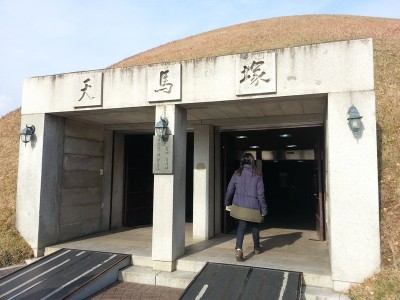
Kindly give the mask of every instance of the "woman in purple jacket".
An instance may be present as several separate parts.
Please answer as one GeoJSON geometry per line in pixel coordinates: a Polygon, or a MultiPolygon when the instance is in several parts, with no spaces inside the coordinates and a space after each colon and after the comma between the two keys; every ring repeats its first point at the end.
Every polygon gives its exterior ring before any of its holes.
{"type": "Polygon", "coordinates": [[[236,261],[243,261],[243,252],[242,248],[245,230],[249,224],[251,228],[254,245],[254,254],[260,254],[262,250],[259,241],[259,223],[263,222],[263,217],[267,215],[267,207],[264,194],[264,187],[262,175],[256,168],[254,156],[250,153],[244,153],[240,161],[240,166],[233,175],[228,186],[225,198],[225,205],[230,212],[231,216],[239,220],[236,243],[236,261]]]}

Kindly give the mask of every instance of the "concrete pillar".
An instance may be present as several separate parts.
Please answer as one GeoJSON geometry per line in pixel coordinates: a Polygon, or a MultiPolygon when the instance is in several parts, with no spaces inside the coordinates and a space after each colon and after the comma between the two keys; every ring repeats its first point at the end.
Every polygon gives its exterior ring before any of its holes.
{"type": "Polygon", "coordinates": [[[221,178],[221,135],[219,131],[215,131],[214,134],[214,163],[214,208],[215,211],[214,216],[215,223],[214,224],[214,234],[217,235],[221,233],[222,218],[222,214],[221,210],[223,206],[222,203],[225,199],[222,199],[221,178]]]}
{"type": "Polygon", "coordinates": [[[194,128],[194,157],[193,210],[193,238],[206,240],[212,238],[214,235],[214,155],[214,130],[212,126],[208,125],[196,125],[194,128]]]}
{"type": "Polygon", "coordinates": [[[380,269],[379,199],[378,188],[377,148],[376,132],[375,99],[374,91],[363,91],[361,92],[354,92],[332,93],[328,94],[328,100],[326,130],[326,188],[329,246],[334,289],[338,291],[348,289],[351,283],[360,282],[380,269]],[[354,137],[348,125],[347,118],[347,111],[351,105],[355,105],[362,116],[363,130],[358,139],[354,137]]]}
{"type": "Polygon", "coordinates": [[[111,228],[121,227],[123,222],[123,213],[124,191],[124,170],[125,142],[124,135],[119,133],[114,133],[114,146],[113,169],[113,184],[112,188],[111,211],[111,228]]]}
{"type": "Polygon", "coordinates": [[[185,199],[186,177],[186,138],[187,134],[186,125],[186,110],[171,104],[166,104],[156,106],[156,111],[155,122],[159,122],[160,116],[166,117],[169,123],[168,126],[170,133],[173,137],[173,174],[154,174],[153,223],[152,252],[153,266],[154,270],[172,271],[176,269],[176,259],[184,254],[185,248],[185,199]]]}
{"type": "Polygon", "coordinates": [[[103,195],[101,215],[100,224],[100,230],[108,230],[110,227],[110,221],[111,205],[112,193],[111,189],[112,185],[112,179],[113,157],[113,131],[108,130],[104,130],[104,153],[103,186],[103,195]]]}
{"type": "Polygon", "coordinates": [[[31,115],[22,115],[21,120],[21,128],[25,128],[26,123],[28,126],[35,125],[35,131],[30,143],[24,144],[20,141],[19,164],[17,190],[16,213],[16,226],[20,233],[33,249],[35,257],[44,255],[44,247],[58,241],[59,235],[60,202],[61,194],[61,186],[63,159],[64,125],[64,119],[50,115],[44,114],[33,114],[31,115]]]}

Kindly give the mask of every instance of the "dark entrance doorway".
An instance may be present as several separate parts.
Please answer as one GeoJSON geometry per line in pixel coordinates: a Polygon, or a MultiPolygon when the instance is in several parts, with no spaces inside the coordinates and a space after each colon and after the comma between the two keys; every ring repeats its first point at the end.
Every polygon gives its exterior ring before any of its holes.
{"type": "MultiPolygon", "coordinates": [[[[306,128],[295,128],[231,132],[225,132],[221,134],[222,190],[222,197],[224,198],[227,185],[234,171],[239,165],[240,156],[245,152],[251,152],[257,160],[258,166],[263,174],[266,198],[269,211],[265,224],[269,226],[316,230],[321,241],[325,239],[324,217],[323,152],[323,127],[308,127],[306,128]]],[[[235,227],[235,221],[223,207],[222,224],[222,232],[231,232],[235,227]]]]}
{"type": "MultiPolygon", "coordinates": [[[[154,178],[152,171],[153,149],[153,135],[148,134],[125,135],[125,182],[123,218],[123,227],[130,227],[144,225],[148,225],[152,224],[153,212],[153,200],[154,178]]],[[[185,218],[186,222],[193,222],[193,169],[194,137],[193,133],[188,133],[187,138],[186,171],[186,197],[185,218]]]]}
{"type": "Polygon", "coordinates": [[[153,205],[153,194],[154,178],[152,172],[153,139],[153,135],[146,134],[138,135],[125,135],[125,188],[123,226],[128,227],[142,225],[147,225],[152,223],[153,205]]]}

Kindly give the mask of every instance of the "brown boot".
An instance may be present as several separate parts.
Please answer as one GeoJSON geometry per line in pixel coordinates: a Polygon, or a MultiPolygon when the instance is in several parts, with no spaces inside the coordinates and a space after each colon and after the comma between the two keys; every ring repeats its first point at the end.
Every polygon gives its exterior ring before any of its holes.
{"type": "Polygon", "coordinates": [[[238,262],[242,262],[244,261],[243,257],[243,253],[242,250],[238,249],[236,251],[236,259],[238,262]]]}

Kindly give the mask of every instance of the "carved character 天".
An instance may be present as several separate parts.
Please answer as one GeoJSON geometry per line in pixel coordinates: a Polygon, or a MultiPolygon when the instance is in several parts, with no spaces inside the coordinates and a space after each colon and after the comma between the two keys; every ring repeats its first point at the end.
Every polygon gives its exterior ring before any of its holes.
{"type": "Polygon", "coordinates": [[[83,81],[84,85],[84,86],[80,91],[82,92],[82,96],[81,97],[78,101],[80,101],[86,96],[91,100],[95,98],[96,97],[91,97],[88,92],[88,89],[92,87],[88,82],[91,80],[89,78],[83,81]]]}

